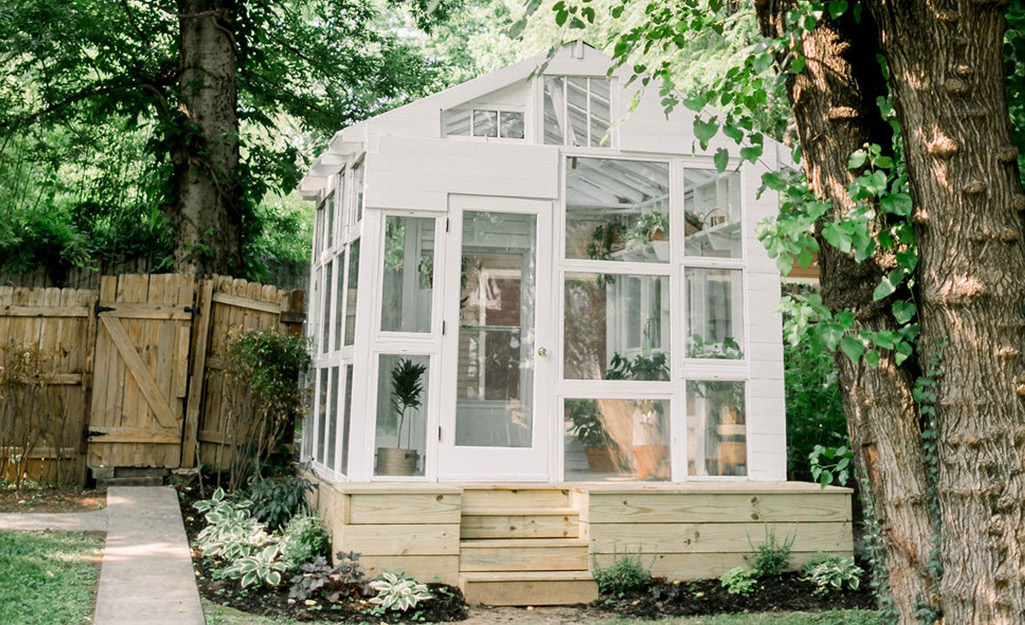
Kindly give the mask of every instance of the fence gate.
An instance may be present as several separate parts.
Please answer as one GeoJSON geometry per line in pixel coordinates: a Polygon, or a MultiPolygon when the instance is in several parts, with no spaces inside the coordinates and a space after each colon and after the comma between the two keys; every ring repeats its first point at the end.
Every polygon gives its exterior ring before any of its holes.
{"type": "Polygon", "coordinates": [[[188,389],[188,363],[195,279],[191,276],[175,274],[103,276],[99,297],[93,385],[89,427],[87,463],[89,467],[116,466],[176,468],[180,466],[185,397],[188,389]]]}

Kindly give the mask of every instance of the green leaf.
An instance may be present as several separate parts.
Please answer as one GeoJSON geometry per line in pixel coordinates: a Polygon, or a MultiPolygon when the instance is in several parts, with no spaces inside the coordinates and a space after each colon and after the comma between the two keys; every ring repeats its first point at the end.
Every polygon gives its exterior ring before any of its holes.
{"type": "Polygon", "coordinates": [[[857,169],[863,166],[867,159],[867,151],[860,149],[852,153],[847,164],[849,169],[857,169]]]}
{"type": "Polygon", "coordinates": [[[916,315],[916,307],[913,302],[901,300],[893,301],[892,310],[895,320],[902,325],[907,323],[916,315]]]}
{"type": "Polygon", "coordinates": [[[836,2],[829,2],[828,8],[830,17],[835,20],[844,14],[848,8],[848,2],[844,1],[838,1],[836,2]]]}
{"type": "Polygon", "coordinates": [[[740,150],[740,155],[742,159],[753,163],[763,154],[763,146],[759,144],[748,147],[745,147],[740,150]]]}
{"type": "Polygon", "coordinates": [[[843,354],[846,355],[851,362],[856,364],[864,353],[866,352],[864,345],[858,340],[846,334],[840,341],[840,348],[843,354]]]}
{"type": "Polygon", "coordinates": [[[701,112],[708,103],[708,95],[703,93],[690,97],[686,98],[682,101],[685,107],[696,112],[701,112]]]}
{"type": "Polygon", "coordinates": [[[699,118],[695,118],[693,125],[696,138],[699,140],[702,149],[707,149],[708,143],[715,135],[718,131],[719,125],[716,118],[714,117],[707,121],[703,121],[699,118]]]}
{"type": "Polygon", "coordinates": [[[851,240],[850,235],[835,222],[827,222],[822,227],[822,237],[832,246],[836,248],[845,254],[849,253],[851,249],[851,240]]]}
{"type": "Polygon", "coordinates": [[[865,352],[864,357],[867,364],[872,367],[876,367],[880,363],[881,358],[878,352],[874,350],[869,350],[865,352]]]}
{"type": "Polygon", "coordinates": [[[719,148],[716,152],[713,158],[716,168],[719,173],[723,173],[726,169],[728,165],[729,155],[728,151],[724,148],[719,148]]]}
{"type": "Polygon", "coordinates": [[[902,268],[898,268],[893,270],[884,277],[874,291],[873,296],[874,301],[880,300],[895,292],[897,288],[902,281],[907,272],[902,268]]]}

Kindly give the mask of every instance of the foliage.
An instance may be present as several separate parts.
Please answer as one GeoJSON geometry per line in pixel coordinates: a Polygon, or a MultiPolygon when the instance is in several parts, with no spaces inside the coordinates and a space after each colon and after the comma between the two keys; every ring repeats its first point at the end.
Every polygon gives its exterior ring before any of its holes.
{"type": "Polygon", "coordinates": [[[731,594],[735,594],[747,597],[754,593],[758,583],[753,570],[747,567],[739,566],[731,569],[720,577],[720,581],[723,587],[731,594]]]}
{"type": "Polygon", "coordinates": [[[300,573],[292,577],[290,583],[289,598],[301,601],[317,596],[322,596],[333,603],[344,597],[354,597],[356,593],[365,594],[369,588],[365,578],[365,569],[359,562],[360,555],[354,552],[347,553],[339,552],[335,555],[338,561],[337,566],[332,567],[323,556],[319,556],[299,567],[300,573]]]}
{"type": "Polygon", "coordinates": [[[651,585],[652,576],[649,568],[642,563],[640,551],[635,557],[628,554],[616,555],[610,567],[604,568],[598,565],[596,558],[592,559],[593,576],[601,594],[620,595],[635,591],[643,591],[651,585]]]}
{"type": "Polygon", "coordinates": [[[667,355],[663,352],[649,354],[639,354],[632,360],[625,358],[618,353],[613,354],[606,372],[605,378],[610,380],[615,379],[654,380],[669,380],[669,370],[667,360],[667,355]]]}
{"type": "Polygon", "coordinates": [[[687,357],[692,358],[717,359],[732,359],[736,360],[743,359],[743,353],[739,344],[733,336],[726,336],[720,341],[713,339],[705,340],[701,335],[694,333],[688,338],[687,349],[687,357]]]}
{"type": "Polygon", "coordinates": [[[217,488],[209,500],[199,501],[192,505],[204,515],[207,525],[197,536],[196,547],[202,551],[204,556],[218,558],[231,562],[253,555],[256,551],[270,542],[271,538],[264,525],[251,516],[250,509],[252,502],[245,499],[229,497],[222,488],[217,488]]]}
{"type": "Polygon", "coordinates": [[[369,601],[387,611],[402,612],[414,607],[423,601],[434,598],[425,584],[418,583],[415,579],[406,576],[400,571],[395,572],[385,571],[378,578],[370,583],[370,587],[378,594],[369,601]]]}
{"type": "Polygon", "coordinates": [[[775,527],[765,526],[765,540],[757,546],[753,555],[746,556],[745,560],[751,568],[757,577],[778,577],[787,569],[791,560],[791,550],[796,538],[796,532],[785,539],[781,542],[777,542],[775,527]]]}
{"type": "Polygon", "coordinates": [[[67,532],[12,532],[0,531],[0,623],[16,623],[20,625],[52,625],[90,622],[99,572],[99,555],[103,547],[104,538],[98,536],[67,532]]]}
{"type": "MultiPolygon", "coordinates": [[[[396,448],[401,448],[401,439],[403,426],[408,410],[419,408],[421,404],[421,397],[424,389],[422,380],[427,368],[425,363],[415,363],[412,359],[404,358],[395,365],[391,372],[392,385],[391,398],[391,407],[399,416],[396,448]]],[[[407,443],[410,442],[407,436],[407,443]]]]}
{"type": "MultiPolygon", "coordinates": [[[[281,446],[294,429],[294,423],[304,413],[306,390],[298,385],[300,377],[311,365],[306,339],[272,331],[234,331],[229,337],[224,368],[231,409],[226,429],[233,448],[230,460],[229,487],[234,490],[260,477],[274,454],[288,454],[281,446]]],[[[217,452],[222,453],[225,446],[220,446],[217,452]]]]}
{"type": "Polygon", "coordinates": [[[818,554],[802,568],[804,573],[817,587],[816,594],[824,594],[832,590],[841,591],[845,586],[851,590],[856,590],[860,587],[860,583],[863,570],[855,564],[853,556],[844,558],[833,555],[818,554]]]}
{"type": "Polygon", "coordinates": [[[571,424],[569,432],[577,437],[581,444],[587,447],[601,449],[611,446],[614,442],[604,426],[596,400],[581,400],[567,400],[567,418],[571,424]]]}
{"type": "Polygon", "coordinates": [[[286,564],[278,560],[281,547],[277,544],[270,544],[257,551],[233,560],[223,572],[227,577],[240,578],[243,588],[253,584],[259,583],[266,586],[276,586],[282,582],[282,572],[286,570],[286,564]]]}
{"type": "Polygon", "coordinates": [[[825,447],[816,444],[809,456],[810,469],[813,480],[819,483],[824,487],[830,485],[834,480],[841,486],[846,485],[850,471],[850,464],[853,459],[853,452],[847,447],[825,447]]]}
{"type": "Polygon", "coordinates": [[[264,478],[252,483],[247,492],[248,499],[253,502],[251,508],[252,514],[272,531],[276,531],[307,506],[306,497],[313,489],[313,485],[306,479],[300,476],[287,474],[271,478],[264,478]]]}
{"type": "Polygon", "coordinates": [[[300,514],[292,517],[282,529],[279,543],[281,560],[286,570],[291,571],[297,570],[300,566],[329,551],[331,539],[325,530],[319,517],[312,514],[300,514]]]}

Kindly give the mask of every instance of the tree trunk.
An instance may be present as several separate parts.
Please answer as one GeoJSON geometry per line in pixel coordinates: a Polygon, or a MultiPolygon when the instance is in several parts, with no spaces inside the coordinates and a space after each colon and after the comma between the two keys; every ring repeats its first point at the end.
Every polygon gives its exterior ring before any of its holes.
{"type": "Polygon", "coordinates": [[[1020,213],[1025,207],[1004,93],[1003,70],[1004,3],[910,0],[874,1],[868,3],[879,24],[884,53],[891,71],[894,102],[903,133],[912,196],[922,215],[916,226],[921,319],[920,349],[924,358],[935,358],[944,343],[937,407],[939,511],[943,573],[938,592],[945,624],[955,625],[1020,623],[1025,613],[1025,477],[1020,449],[1025,439],[1025,374],[1020,355],[1025,335],[1025,257],[1020,213]]]}
{"type": "MultiPolygon", "coordinates": [[[[844,404],[855,462],[867,475],[878,521],[883,532],[891,595],[903,625],[919,624],[913,614],[920,601],[930,602],[933,584],[927,568],[933,517],[929,511],[927,471],[920,441],[921,429],[919,414],[912,397],[915,373],[913,360],[899,367],[885,355],[877,367],[869,367],[863,360],[856,364],[838,352],[839,380],[844,390],[844,404]]],[[[813,191],[833,204],[819,225],[842,216],[854,206],[845,188],[855,175],[847,166],[851,153],[871,142],[889,149],[893,138],[876,105],[876,98],[885,94],[885,85],[875,56],[879,49],[874,39],[863,35],[874,28],[868,15],[858,24],[849,13],[838,20],[824,19],[814,31],[807,33],[799,46],[807,61],[804,72],[789,77],[788,91],[804,156],[804,169],[813,191]]],[[[852,332],[899,329],[890,312],[890,301],[874,302],[873,292],[893,260],[880,255],[860,264],[820,239],[821,288],[825,303],[833,309],[848,308],[857,313],[852,332]]],[[[755,3],[763,35],[782,38],[786,28],[786,13],[797,5],[792,0],[760,0],[755,3]]]]}
{"type": "Polygon", "coordinates": [[[182,99],[181,111],[185,118],[174,154],[174,172],[175,202],[171,214],[174,236],[174,267],[176,271],[203,275],[215,273],[230,274],[241,267],[241,256],[238,170],[239,154],[236,79],[236,44],[232,31],[236,0],[178,0],[180,47],[179,85],[182,99]]]}

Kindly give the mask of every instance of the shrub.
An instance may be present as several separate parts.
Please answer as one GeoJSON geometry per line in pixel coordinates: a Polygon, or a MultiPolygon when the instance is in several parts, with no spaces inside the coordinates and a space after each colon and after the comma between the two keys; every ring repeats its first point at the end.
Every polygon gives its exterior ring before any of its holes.
{"type": "Polygon", "coordinates": [[[337,552],[338,565],[332,567],[323,556],[316,557],[311,561],[300,566],[300,573],[292,577],[289,598],[302,601],[319,594],[332,603],[336,602],[343,596],[353,597],[357,592],[366,594],[369,588],[366,583],[364,567],[358,563],[360,555],[354,552],[347,553],[337,552]]]}
{"type": "Polygon", "coordinates": [[[236,559],[223,571],[225,576],[237,579],[241,577],[241,584],[243,588],[249,585],[259,582],[264,585],[273,586],[280,584],[285,567],[283,563],[278,561],[279,551],[279,545],[271,544],[262,549],[236,559]]]}
{"type": "Polygon", "coordinates": [[[853,591],[859,588],[863,570],[855,564],[853,557],[842,558],[834,555],[819,554],[803,567],[804,574],[818,587],[814,594],[825,594],[832,590],[842,590],[845,586],[853,591]]]}
{"type": "Polygon", "coordinates": [[[726,589],[728,593],[747,597],[753,593],[757,585],[757,581],[752,570],[747,567],[740,566],[732,569],[720,577],[720,583],[726,589]]]}
{"type": "Polygon", "coordinates": [[[236,500],[228,497],[223,489],[218,488],[213,494],[211,499],[197,502],[193,504],[196,509],[203,512],[208,525],[197,535],[196,546],[202,551],[204,556],[215,557],[231,562],[254,554],[257,549],[272,541],[265,526],[251,516],[249,508],[252,502],[244,499],[236,500]]]}
{"type": "Polygon", "coordinates": [[[293,570],[321,555],[329,548],[329,537],[324,530],[320,519],[316,516],[307,514],[293,516],[282,530],[281,538],[279,543],[280,547],[281,558],[286,570],[293,570]]]}
{"type": "Polygon", "coordinates": [[[775,528],[770,529],[766,527],[765,541],[757,546],[753,555],[744,558],[757,577],[763,577],[780,576],[790,564],[792,547],[796,538],[796,532],[781,543],[777,543],[775,528]]]}
{"type": "Polygon", "coordinates": [[[248,497],[253,501],[252,510],[253,515],[262,522],[267,524],[268,528],[275,531],[285,525],[293,516],[307,508],[306,495],[313,490],[312,484],[303,477],[292,475],[287,475],[262,479],[249,486],[248,497]]]}
{"type": "Polygon", "coordinates": [[[402,571],[392,572],[386,571],[375,581],[370,582],[370,587],[378,593],[376,597],[370,598],[370,602],[376,604],[386,611],[396,611],[401,612],[414,607],[423,601],[433,598],[429,590],[425,584],[418,583],[415,579],[404,575],[402,571]]]}
{"type": "Polygon", "coordinates": [[[634,591],[643,591],[651,585],[651,574],[649,569],[642,564],[639,551],[636,557],[625,554],[617,557],[609,568],[603,568],[598,565],[596,560],[593,561],[594,577],[599,589],[602,594],[623,594],[634,591]]]}

